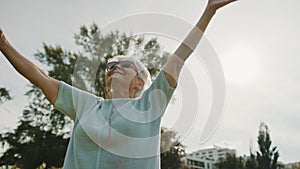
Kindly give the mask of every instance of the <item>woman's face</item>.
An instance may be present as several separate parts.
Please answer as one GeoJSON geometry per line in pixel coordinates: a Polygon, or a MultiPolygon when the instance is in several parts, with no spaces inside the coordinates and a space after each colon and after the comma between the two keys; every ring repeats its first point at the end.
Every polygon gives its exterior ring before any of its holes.
{"type": "Polygon", "coordinates": [[[138,78],[137,73],[137,69],[133,62],[124,60],[125,61],[115,61],[109,62],[107,63],[106,80],[106,87],[110,89],[117,90],[115,91],[122,90],[127,90],[132,88],[132,85],[134,85],[137,78],[138,78]]]}

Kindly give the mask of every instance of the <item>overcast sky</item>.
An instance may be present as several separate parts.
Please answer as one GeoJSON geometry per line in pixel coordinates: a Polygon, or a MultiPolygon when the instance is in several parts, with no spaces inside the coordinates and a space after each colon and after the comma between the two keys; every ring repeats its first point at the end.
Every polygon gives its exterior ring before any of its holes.
{"type": "MultiPolygon", "coordinates": [[[[249,145],[253,145],[255,150],[258,130],[260,122],[266,122],[271,131],[271,137],[274,145],[278,146],[281,161],[286,162],[300,161],[300,103],[300,70],[300,51],[299,47],[300,41],[300,12],[298,8],[300,4],[298,0],[281,1],[277,0],[241,0],[219,11],[213,19],[205,35],[206,40],[210,42],[223,67],[226,80],[226,104],[221,121],[216,131],[210,139],[204,144],[199,144],[199,139],[201,132],[201,124],[205,123],[205,112],[208,112],[209,106],[210,94],[204,94],[209,87],[208,75],[202,72],[206,71],[192,71],[198,88],[200,101],[199,106],[203,105],[197,119],[193,125],[193,130],[184,136],[183,142],[187,147],[188,152],[214,145],[236,148],[239,155],[249,154],[249,145]],[[201,81],[205,87],[201,89],[201,81]]],[[[82,25],[90,25],[94,22],[104,29],[108,29],[110,25],[119,25],[119,29],[122,30],[131,25],[118,24],[118,19],[125,18],[131,19],[133,15],[152,19],[147,23],[155,23],[155,18],[141,13],[159,13],[163,16],[167,16],[179,23],[184,23],[187,29],[181,31],[179,37],[188,33],[190,26],[196,22],[203,11],[206,1],[202,0],[179,1],[169,0],[98,0],[74,1],[68,0],[64,1],[54,0],[42,1],[26,0],[22,1],[12,0],[0,0],[0,25],[10,42],[23,54],[31,60],[41,66],[34,58],[33,54],[42,47],[42,43],[54,45],[59,44],[65,49],[69,49],[75,51],[79,50],[75,45],[73,37],[82,25]]],[[[7,87],[15,99],[0,106],[0,131],[4,131],[8,128],[14,128],[23,109],[28,103],[23,95],[27,90],[28,81],[17,74],[0,53],[0,87],[7,87]]],[[[169,38],[161,38],[163,45],[168,52],[173,52],[177,46],[176,40],[169,38]]],[[[172,127],[174,121],[168,113],[163,124],[172,127]]],[[[170,30],[170,36],[179,29],[181,25],[170,30]]],[[[180,92],[177,92],[177,96],[180,103],[180,92]]],[[[157,25],[164,25],[158,21],[157,25]]],[[[167,20],[164,24],[168,24],[167,20]]]]}

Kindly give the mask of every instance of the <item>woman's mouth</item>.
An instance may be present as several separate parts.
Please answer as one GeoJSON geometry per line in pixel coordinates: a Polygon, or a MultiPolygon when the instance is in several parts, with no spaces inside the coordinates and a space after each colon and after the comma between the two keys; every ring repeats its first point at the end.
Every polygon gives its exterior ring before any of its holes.
{"type": "Polygon", "coordinates": [[[124,74],[118,71],[115,71],[111,74],[113,75],[117,74],[122,75],[124,74]]]}

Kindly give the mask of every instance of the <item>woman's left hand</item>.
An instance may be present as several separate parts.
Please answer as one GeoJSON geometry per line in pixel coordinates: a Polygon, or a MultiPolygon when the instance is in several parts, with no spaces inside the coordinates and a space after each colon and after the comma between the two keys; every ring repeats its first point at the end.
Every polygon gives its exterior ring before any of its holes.
{"type": "Polygon", "coordinates": [[[212,10],[217,11],[218,9],[224,7],[222,6],[227,6],[225,5],[232,3],[230,2],[238,1],[236,0],[209,0],[208,3],[207,7],[212,10]]]}

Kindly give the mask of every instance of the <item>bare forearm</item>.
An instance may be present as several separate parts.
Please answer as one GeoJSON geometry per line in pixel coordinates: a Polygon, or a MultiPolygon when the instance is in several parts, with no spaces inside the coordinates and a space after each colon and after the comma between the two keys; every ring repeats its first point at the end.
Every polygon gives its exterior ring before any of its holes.
{"type": "Polygon", "coordinates": [[[167,80],[172,87],[176,86],[179,75],[184,63],[184,62],[191,54],[195,49],[199,43],[202,38],[203,34],[212,18],[218,9],[223,7],[237,0],[208,0],[208,4],[203,14],[200,19],[192,30],[184,40],[179,46],[175,52],[171,57],[166,64],[164,68],[167,80]]]}
{"type": "Polygon", "coordinates": [[[54,104],[56,100],[59,87],[59,81],[55,79],[52,78],[43,72],[40,68],[23,56],[11,45],[9,43],[5,38],[0,28],[0,32],[2,36],[0,36],[0,49],[1,51],[7,59],[17,71],[31,82],[42,90],[46,97],[50,102],[50,103],[54,104]]]}
{"type": "Polygon", "coordinates": [[[200,19],[195,26],[180,45],[179,46],[175,52],[168,61],[164,68],[166,75],[167,80],[172,87],[176,87],[178,78],[181,70],[184,64],[184,62],[191,54],[197,46],[199,43],[211,19],[215,13],[215,11],[208,8],[207,7],[205,11],[203,14],[200,19]]]}
{"type": "Polygon", "coordinates": [[[216,11],[209,8],[206,8],[206,9],[201,17],[195,26],[187,36],[177,49],[174,54],[177,57],[183,61],[185,61],[191,54],[197,46],[202,38],[203,34],[205,31],[210,21],[214,15],[216,11]]]}
{"type": "Polygon", "coordinates": [[[39,86],[38,76],[44,75],[45,77],[46,75],[43,71],[30,61],[19,53],[18,51],[11,46],[7,40],[2,40],[1,43],[1,51],[3,54],[15,69],[22,75],[35,85],[39,86]]]}

